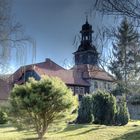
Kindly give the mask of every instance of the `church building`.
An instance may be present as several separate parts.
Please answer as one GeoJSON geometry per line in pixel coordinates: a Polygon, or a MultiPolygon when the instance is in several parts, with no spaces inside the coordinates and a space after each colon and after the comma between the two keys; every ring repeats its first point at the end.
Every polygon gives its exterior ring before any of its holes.
{"type": "Polygon", "coordinates": [[[101,68],[100,68],[98,63],[99,57],[99,55],[96,48],[93,44],[92,39],[92,34],[93,32],[92,27],[88,22],[86,19],[86,23],[82,26],[82,30],[80,31],[81,35],[81,41],[79,46],[77,50],[73,53],[75,61],[75,62],[74,66],[70,69],[68,70],[60,66],[51,60],[47,58],[44,62],[28,65],[21,67],[13,74],[12,78],[13,84],[22,84],[27,81],[29,77],[33,77],[37,80],[41,80],[40,79],[42,75],[47,75],[51,77],[51,76],[58,77],[70,88],[71,88],[74,94],[78,94],[79,98],[81,98],[84,94],[88,93],[92,93],[98,89],[104,89],[108,91],[112,90],[114,80],[112,76],[107,72],[101,68]]]}

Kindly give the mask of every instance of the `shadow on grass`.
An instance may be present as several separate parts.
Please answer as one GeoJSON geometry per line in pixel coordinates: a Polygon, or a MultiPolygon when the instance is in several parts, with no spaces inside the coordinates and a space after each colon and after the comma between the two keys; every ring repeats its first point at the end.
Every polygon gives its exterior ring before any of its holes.
{"type": "MultiPolygon", "coordinates": [[[[37,138],[24,138],[21,140],[40,140],[37,138]]],[[[44,137],[42,140],[46,140],[48,139],[44,137]]]]}
{"type": "Polygon", "coordinates": [[[22,133],[25,135],[33,135],[31,134],[36,135],[36,132],[32,130],[27,130],[22,133]]]}
{"type": "MultiPolygon", "coordinates": [[[[19,132],[20,134],[20,132],[24,134],[25,135],[37,134],[34,132],[36,131],[25,129],[19,130],[15,128],[16,129],[8,130],[4,131],[4,133],[17,132],[19,132]]],[[[8,126],[8,128],[9,128],[9,127],[8,126]]],[[[13,127],[12,126],[12,128],[13,128],[13,127]]]]}
{"type": "Polygon", "coordinates": [[[140,130],[136,130],[132,132],[130,132],[128,133],[116,138],[110,139],[113,140],[140,140],[140,130]]]}
{"type": "Polygon", "coordinates": [[[92,128],[88,130],[86,130],[84,131],[79,133],[67,135],[65,137],[75,136],[82,135],[88,133],[92,131],[98,130],[100,128],[92,128]]]}
{"type": "Polygon", "coordinates": [[[20,131],[19,131],[15,129],[14,130],[10,130],[4,131],[4,133],[17,132],[22,132],[20,131]]]}
{"type": "MultiPolygon", "coordinates": [[[[21,140],[40,140],[37,138],[24,138],[21,140]]],[[[44,140],[45,140],[45,139],[44,138],[44,140]]]]}
{"type": "Polygon", "coordinates": [[[12,127],[10,124],[0,124],[0,128],[7,128],[12,127]]]}
{"type": "MultiPolygon", "coordinates": [[[[62,131],[57,133],[63,133],[73,131],[84,128],[89,127],[89,125],[81,124],[77,124],[75,125],[68,125],[68,127],[67,127],[62,131]]],[[[94,126],[93,128],[86,130],[82,130],[84,131],[74,134],[66,135],[65,137],[73,136],[82,135],[90,132],[95,130],[102,129],[101,126],[97,125],[98,126],[94,126]]]]}
{"type": "Polygon", "coordinates": [[[72,124],[74,125],[69,125],[62,131],[57,133],[62,133],[70,131],[74,131],[79,129],[89,127],[83,124],[72,124]]]}

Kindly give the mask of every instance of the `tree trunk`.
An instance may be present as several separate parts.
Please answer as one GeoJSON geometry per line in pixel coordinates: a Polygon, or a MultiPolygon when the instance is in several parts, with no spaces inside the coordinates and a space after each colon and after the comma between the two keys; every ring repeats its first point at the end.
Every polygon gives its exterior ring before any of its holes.
{"type": "Polygon", "coordinates": [[[47,128],[42,129],[44,130],[38,132],[38,138],[39,140],[43,140],[43,137],[47,131],[47,128]]]}
{"type": "Polygon", "coordinates": [[[38,138],[39,140],[43,140],[43,138],[44,134],[41,132],[38,133],[38,138]]]}

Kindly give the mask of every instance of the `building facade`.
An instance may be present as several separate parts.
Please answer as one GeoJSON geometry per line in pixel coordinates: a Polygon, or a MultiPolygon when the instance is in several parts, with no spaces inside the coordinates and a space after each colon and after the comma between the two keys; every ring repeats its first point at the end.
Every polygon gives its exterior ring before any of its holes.
{"type": "Polygon", "coordinates": [[[51,76],[58,77],[70,88],[71,88],[74,94],[78,94],[80,99],[84,94],[88,93],[92,93],[98,89],[103,89],[108,90],[108,91],[112,89],[114,80],[112,76],[108,73],[99,67],[98,63],[99,57],[99,55],[95,46],[93,45],[92,40],[92,32],[93,34],[92,26],[86,20],[86,23],[82,26],[82,30],[80,31],[81,35],[81,41],[79,46],[77,50],[73,53],[75,61],[75,65],[70,69],[69,70],[65,69],[49,59],[46,59],[45,62],[38,63],[30,65],[25,66],[18,69],[12,76],[12,80],[13,84],[22,84],[27,81],[29,77],[33,77],[37,80],[41,80],[40,79],[42,75],[47,75],[51,77],[51,76]]]}

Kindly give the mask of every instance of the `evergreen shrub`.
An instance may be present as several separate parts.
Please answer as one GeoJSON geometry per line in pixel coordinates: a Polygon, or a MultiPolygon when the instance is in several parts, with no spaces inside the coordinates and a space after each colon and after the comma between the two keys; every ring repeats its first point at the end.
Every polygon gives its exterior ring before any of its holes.
{"type": "Polygon", "coordinates": [[[98,91],[94,94],[92,96],[92,106],[94,118],[94,123],[101,124],[110,125],[114,124],[116,111],[117,111],[116,108],[116,98],[111,94],[105,91],[102,91],[100,90],[98,91]]]}
{"type": "Polygon", "coordinates": [[[78,113],[77,123],[81,123],[82,124],[87,123],[91,123],[93,120],[92,109],[91,108],[92,104],[91,106],[92,102],[92,96],[90,95],[87,95],[83,96],[83,98],[81,100],[79,108],[78,113]]]}
{"type": "Polygon", "coordinates": [[[7,113],[2,110],[0,110],[0,124],[4,124],[7,123],[8,119],[7,113]]]}
{"type": "Polygon", "coordinates": [[[116,119],[116,124],[119,125],[126,125],[128,122],[130,117],[129,114],[126,102],[125,98],[123,97],[118,104],[117,108],[116,119]]]}

